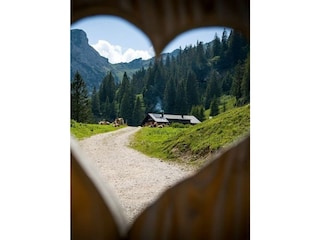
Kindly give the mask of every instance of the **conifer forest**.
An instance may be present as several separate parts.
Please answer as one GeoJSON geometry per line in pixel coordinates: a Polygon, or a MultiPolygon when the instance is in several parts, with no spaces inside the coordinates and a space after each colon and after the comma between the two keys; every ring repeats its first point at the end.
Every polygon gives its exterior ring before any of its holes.
{"type": "Polygon", "coordinates": [[[210,43],[197,42],[194,46],[187,46],[183,49],[179,49],[176,54],[164,54],[158,59],[151,62],[148,68],[142,68],[129,78],[126,72],[123,73],[122,81],[117,84],[111,72],[107,72],[100,85],[94,87],[90,95],[84,80],[78,72],[74,75],[71,84],[71,119],[84,123],[96,123],[102,120],[113,122],[118,117],[122,117],[129,126],[139,126],[147,113],[157,113],[162,112],[173,114],[190,114],[195,116],[201,121],[205,120],[204,112],[208,110],[210,116],[218,115],[221,96],[233,96],[235,100],[235,107],[250,103],[250,56],[249,41],[243,35],[233,30],[228,34],[225,29],[220,39],[216,34],[210,43]]]}

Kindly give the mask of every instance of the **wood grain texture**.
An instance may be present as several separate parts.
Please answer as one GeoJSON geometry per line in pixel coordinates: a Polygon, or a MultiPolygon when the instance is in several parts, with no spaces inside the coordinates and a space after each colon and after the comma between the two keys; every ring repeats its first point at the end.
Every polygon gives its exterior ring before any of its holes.
{"type": "Polygon", "coordinates": [[[224,153],[215,159],[207,166],[194,176],[178,184],[167,191],[152,205],[143,212],[136,220],[129,232],[129,239],[238,239],[250,239],[250,137],[248,137],[240,143],[232,147],[224,153]]]}
{"type": "Polygon", "coordinates": [[[121,212],[122,210],[118,204],[115,197],[108,187],[102,184],[103,180],[99,179],[98,174],[85,158],[73,139],[71,139],[71,210],[71,238],[79,240],[92,239],[98,240],[107,239],[122,239],[126,235],[127,229],[127,223],[121,212]]]}
{"type": "MultiPolygon", "coordinates": [[[[119,209],[114,199],[83,163],[81,153],[71,143],[71,239],[250,239],[250,136],[239,143],[232,147],[213,161],[194,176],[180,183],[167,191],[152,205],[139,216],[127,234],[127,224],[118,213],[119,209]]],[[[134,24],[144,32],[150,39],[158,56],[166,45],[182,32],[203,26],[218,26],[229,27],[240,31],[250,40],[250,0],[116,0],[71,0],[71,24],[85,17],[97,15],[115,15],[123,18],[134,24]]]]}
{"type": "Polygon", "coordinates": [[[168,43],[181,33],[196,28],[210,26],[219,26],[232,28],[240,31],[247,36],[248,40],[250,37],[250,1],[248,0],[154,0],[71,0],[71,24],[82,18],[97,15],[115,15],[123,18],[131,22],[144,32],[150,39],[158,56],[168,43]]]}

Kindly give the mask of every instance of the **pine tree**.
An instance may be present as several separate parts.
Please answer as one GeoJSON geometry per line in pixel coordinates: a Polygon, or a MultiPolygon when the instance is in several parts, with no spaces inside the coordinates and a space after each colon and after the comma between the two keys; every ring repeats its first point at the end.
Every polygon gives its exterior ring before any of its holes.
{"type": "Polygon", "coordinates": [[[155,66],[157,66],[154,75],[154,89],[155,89],[154,94],[157,98],[158,97],[162,98],[165,88],[166,82],[164,78],[163,77],[163,69],[162,60],[160,63],[155,66]]]}
{"type": "Polygon", "coordinates": [[[164,108],[163,110],[168,113],[174,113],[175,107],[175,103],[176,93],[174,85],[174,81],[172,78],[167,81],[165,92],[164,95],[164,108]]]}
{"type": "Polygon", "coordinates": [[[107,95],[108,81],[108,76],[105,76],[102,81],[99,87],[99,97],[100,103],[105,103],[107,95]]]}
{"type": "Polygon", "coordinates": [[[232,75],[228,70],[228,73],[227,71],[222,79],[222,93],[228,95],[230,94],[232,85],[232,75]]]}
{"type": "Polygon", "coordinates": [[[222,53],[226,51],[228,47],[228,35],[226,29],[224,28],[222,35],[221,43],[222,53]]]}
{"type": "Polygon", "coordinates": [[[116,104],[115,100],[111,102],[109,106],[109,115],[110,121],[112,121],[116,118],[118,117],[116,106],[116,104]]]}
{"type": "Polygon", "coordinates": [[[131,93],[131,91],[128,91],[124,93],[120,104],[120,117],[122,117],[128,125],[132,125],[133,106],[134,103],[133,96],[131,93]]]}
{"type": "Polygon", "coordinates": [[[205,119],[205,110],[203,106],[201,104],[199,107],[200,111],[199,109],[199,118],[197,118],[201,121],[204,121],[205,119]]]}
{"type": "Polygon", "coordinates": [[[131,82],[132,83],[133,91],[134,94],[138,94],[142,93],[143,88],[145,83],[144,84],[144,79],[146,74],[146,70],[142,67],[141,69],[133,74],[131,82]]]}
{"type": "Polygon", "coordinates": [[[185,87],[183,83],[184,82],[180,82],[179,84],[178,82],[177,88],[175,102],[175,113],[178,114],[187,114],[189,112],[187,108],[186,94],[185,87]]]}
{"type": "Polygon", "coordinates": [[[111,105],[108,95],[105,103],[105,108],[104,112],[105,112],[104,118],[109,121],[110,121],[112,120],[110,116],[110,105],[111,105]]]}
{"type": "Polygon", "coordinates": [[[235,73],[233,77],[233,80],[231,90],[232,95],[235,96],[237,101],[236,104],[238,106],[242,105],[242,104],[240,99],[242,98],[241,83],[243,76],[243,66],[240,62],[236,65],[235,69],[235,73]]]}
{"type": "Polygon", "coordinates": [[[222,49],[221,45],[221,41],[217,34],[218,33],[215,33],[215,37],[213,41],[212,52],[213,50],[213,56],[220,56],[221,54],[222,49]]]}
{"type": "Polygon", "coordinates": [[[242,79],[241,86],[241,90],[243,101],[244,105],[245,104],[250,102],[250,58],[249,55],[245,62],[243,78],[242,79]]]}
{"type": "Polygon", "coordinates": [[[214,97],[210,105],[210,116],[215,116],[219,114],[219,103],[217,98],[215,97],[214,97]]]}
{"type": "Polygon", "coordinates": [[[170,60],[170,56],[168,53],[166,56],[165,64],[166,68],[169,68],[171,63],[170,60]]]}
{"type": "Polygon", "coordinates": [[[117,97],[119,105],[119,117],[125,118],[124,119],[128,125],[132,125],[132,114],[134,106],[135,96],[134,98],[133,90],[131,86],[131,84],[127,76],[126,71],[123,76],[123,79],[121,83],[119,88],[117,97]]]}
{"type": "Polygon", "coordinates": [[[146,110],[148,112],[152,112],[155,105],[154,102],[153,87],[152,85],[146,85],[144,89],[143,90],[143,100],[145,104],[146,110]]]}
{"type": "Polygon", "coordinates": [[[198,105],[199,102],[198,89],[197,81],[196,76],[194,73],[195,72],[189,72],[186,83],[186,93],[187,107],[187,111],[191,111],[190,110],[193,105],[198,105]]]}
{"type": "Polygon", "coordinates": [[[226,112],[226,101],[223,101],[223,107],[222,111],[225,112],[226,112]]]}
{"type": "Polygon", "coordinates": [[[92,112],[95,117],[98,118],[100,117],[100,105],[99,96],[96,90],[96,87],[94,86],[91,98],[92,112]]]}
{"type": "Polygon", "coordinates": [[[142,95],[143,93],[143,101],[145,105],[146,109],[147,112],[151,112],[159,110],[161,110],[157,107],[162,108],[162,106],[159,106],[159,99],[162,103],[165,87],[166,82],[163,77],[164,76],[163,69],[164,68],[163,64],[161,60],[158,60],[154,65],[153,67],[148,69],[146,76],[146,83],[143,90],[142,95]]]}
{"type": "Polygon", "coordinates": [[[230,34],[228,42],[229,42],[227,54],[230,61],[230,64],[232,68],[234,66],[239,62],[243,63],[247,53],[247,45],[246,41],[240,32],[236,31],[232,31],[232,33],[230,34]]]}
{"type": "Polygon", "coordinates": [[[203,80],[209,69],[208,66],[208,61],[205,55],[205,52],[204,47],[202,42],[200,42],[197,45],[196,49],[195,47],[195,58],[190,58],[191,61],[195,62],[197,67],[197,71],[194,71],[199,74],[197,74],[197,78],[201,81],[203,80]]]}
{"type": "Polygon", "coordinates": [[[143,120],[144,114],[142,109],[140,97],[138,96],[137,95],[133,110],[132,117],[132,125],[137,126],[139,126],[140,125],[142,120],[143,120]]]}
{"type": "Polygon", "coordinates": [[[209,108],[212,100],[215,96],[217,98],[221,96],[221,91],[222,93],[221,87],[219,81],[219,77],[217,73],[216,72],[212,72],[210,75],[207,86],[205,94],[205,101],[204,106],[207,110],[209,108]]]}
{"type": "MultiPolygon", "coordinates": [[[[228,54],[228,37],[226,29],[224,29],[221,40],[221,46],[220,59],[218,64],[217,65],[219,70],[223,70],[230,67],[230,54],[228,54]]],[[[232,30],[229,36],[229,38],[232,33],[232,30]]]]}
{"type": "Polygon", "coordinates": [[[84,123],[89,122],[89,121],[91,117],[91,111],[90,100],[88,94],[87,87],[85,82],[82,78],[78,71],[75,74],[74,78],[71,83],[71,119],[72,119],[78,122],[82,122],[84,123]]]}
{"type": "Polygon", "coordinates": [[[205,113],[204,115],[205,110],[203,106],[204,105],[198,105],[196,106],[192,106],[192,108],[190,114],[194,116],[201,121],[204,121],[205,119],[205,113]]]}
{"type": "Polygon", "coordinates": [[[123,78],[119,87],[117,94],[117,101],[121,104],[122,99],[125,93],[129,90],[130,86],[129,78],[128,77],[126,72],[124,72],[123,78]]]}
{"type": "Polygon", "coordinates": [[[109,102],[112,102],[114,100],[115,96],[116,89],[115,82],[113,75],[112,75],[110,71],[109,73],[106,78],[107,78],[106,83],[106,95],[109,99],[109,102]]]}

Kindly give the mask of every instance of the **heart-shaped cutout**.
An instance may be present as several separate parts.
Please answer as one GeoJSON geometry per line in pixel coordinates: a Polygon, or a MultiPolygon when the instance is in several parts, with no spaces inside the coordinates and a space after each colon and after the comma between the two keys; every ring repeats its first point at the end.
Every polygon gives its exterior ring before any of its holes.
{"type": "MultiPolygon", "coordinates": [[[[121,140],[123,136],[128,136],[126,131],[130,132],[128,127],[127,129],[122,129],[117,131],[117,135],[118,133],[120,138],[110,139],[110,142],[119,142],[124,143],[126,142],[121,140]],[[120,132],[123,131],[125,135],[121,135],[120,132]]],[[[82,148],[83,146],[83,150],[89,155],[88,153],[93,152],[92,150],[92,144],[85,141],[90,140],[88,139],[80,143],[80,146],[83,142],[82,148]],[[91,146],[89,147],[87,149],[87,146],[91,146]]],[[[124,170],[121,166],[118,170],[111,169],[111,173],[113,171],[118,171],[118,173],[124,172],[124,173],[126,173],[119,178],[124,179],[126,178],[124,177],[129,175],[129,179],[131,178],[128,171],[124,170]]],[[[104,168],[100,166],[105,166],[105,164],[100,164],[101,162],[100,160],[96,160],[95,163],[98,169],[104,168]]],[[[131,153],[123,155],[120,156],[120,159],[126,159],[126,156],[131,155],[129,156],[133,157],[133,152],[131,152],[131,153]]],[[[101,141],[96,139],[92,142],[96,142],[93,145],[95,147],[101,143],[101,141]]],[[[114,156],[110,152],[105,155],[112,156],[110,159],[117,159],[117,156],[114,156]]],[[[123,152],[126,152],[125,148],[125,145],[119,145],[123,152]]],[[[118,152],[116,150],[116,145],[113,145],[114,151],[114,152],[118,152]]],[[[121,186],[119,185],[114,189],[121,189],[121,186]]],[[[145,181],[143,181],[139,183],[140,187],[145,181]]],[[[92,160],[96,158],[91,156],[89,158],[92,160]]],[[[140,166],[138,166],[137,169],[139,169],[144,168],[140,166]]],[[[102,174],[103,170],[99,173],[103,176],[103,172],[102,174]]],[[[109,166],[115,166],[115,164],[112,164],[109,166]]],[[[170,173],[169,176],[175,175],[170,173]]],[[[143,157],[139,156],[138,158],[140,159],[143,157]]],[[[134,175],[138,173],[134,172],[133,172],[134,175]]],[[[153,174],[150,175],[157,175],[157,173],[153,174]]],[[[112,177],[111,178],[109,174],[109,179],[113,178],[112,177]]],[[[90,138],[92,139],[96,138],[94,137],[90,138]]],[[[149,160],[146,162],[150,162],[150,158],[149,160]]],[[[117,182],[119,182],[119,180],[114,181],[117,182]]],[[[126,181],[128,183],[130,183],[130,181],[126,181]]],[[[150,185],[155,185],[155,183],[154,183],[150,185]]],[[[127,137],[123,137],[126,139],[127,139],[127,137]]],[[[111,167],[108,169],[109,171],[111,167]]],[[[123,191],[121,192],[125,192],[127,191],[123,191]]],[[[110,149],[109,147],[106,148],[110,149]]],[[[172,169],[172,168],[173,167],[169,168],[172,169]]],[[[124,183],[125,181],[125,180],[123,181],[124,183]]],[[[126,164],[129,165],[131,164],[126,164]]],[[[117,174],[120,175],[122,174],[117,174]]]]}

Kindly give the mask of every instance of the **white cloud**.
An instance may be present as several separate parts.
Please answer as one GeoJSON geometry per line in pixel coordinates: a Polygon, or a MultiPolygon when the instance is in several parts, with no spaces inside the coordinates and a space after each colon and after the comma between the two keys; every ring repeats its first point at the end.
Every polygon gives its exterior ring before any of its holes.
{"type": "Polygon", "coordinates": [[[99,40],[97,43],[92,45],[93,48],[102,56],[108,58],[110,63],[130,62],[131,61],[138,58],[142,58],[144,60],[150,59],[154,56],[154,52],[152,47],[147,50],[135,50],[131,48],[128,49],[124,52],[121,46],[117,45],[113,45],[107,41],[103,40],[99,40]]]}

